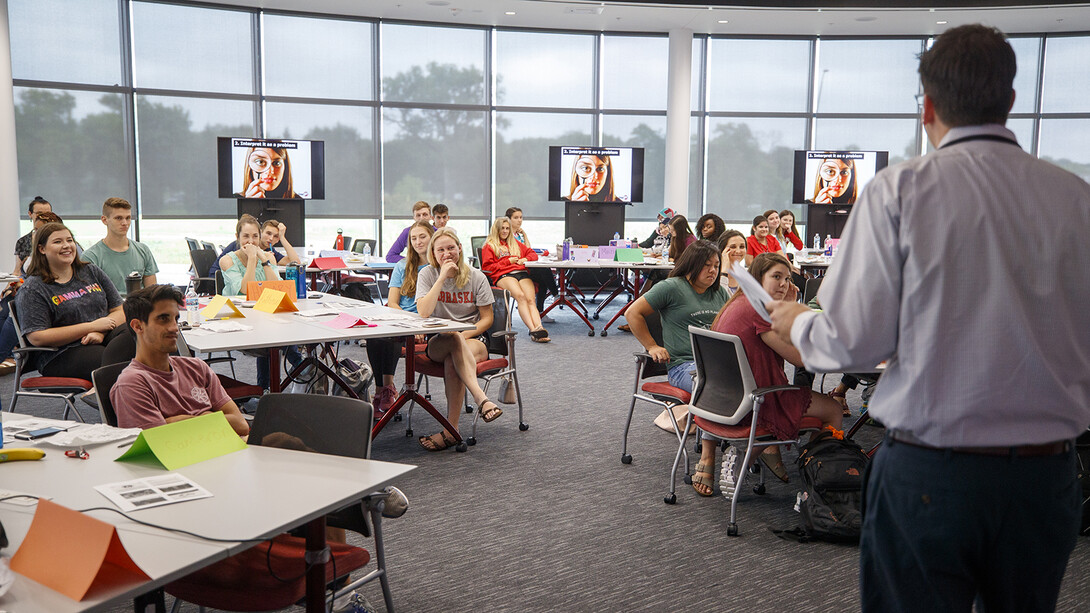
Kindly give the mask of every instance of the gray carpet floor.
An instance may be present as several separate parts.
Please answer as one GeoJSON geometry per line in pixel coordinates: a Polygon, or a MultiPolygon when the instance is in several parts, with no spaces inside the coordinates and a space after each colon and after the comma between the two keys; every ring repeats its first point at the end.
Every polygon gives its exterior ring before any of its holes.
{"type": "MultiPolygon", "coordinates": [[[[793,466],[796,449],[783,453],[793,480],[786,485],[772,478],[763,497],[745,488],[739,504],[740,538],[728,538],[729,503],[721,495],[703,499],[678,479],[676,505],[665,505],[669,468],[677,446],[675,436],[653,426],[654,408],[638,404],[628,444],[633,464],[621,464],[621,437],[634,377],[633,352],[640,347],[631,335],[611,329],[607,337],[587,337],[587,327],[569,311],[555,311],[551,344],[530,344],[520,322],[517,357],[528,431],[519,431],[516,406],[501,405],[506,412],[495,422],[478,426],[478,444],[462,454],[451,450],[431,454],[405,435],[406,422],[393,422],[375,439],[374,458],[417,465],[418,469],[396,484],[407,493],[412,506],[404,517],[384,522],[390,578],[397,608],[404,612],[485,611],[489,612],[714,610],[719,611],[858,611],[858,547],[821,543],[799,544],[780,540],[769,530],[794,527],[800,520],[792,509],[800,480],[793,466]]],[[[1083,613],[1090,608],[1090,539],[1080,538],[1069,563],[1057,610],[1083,613]]],[[[32,400],[20,401],[19,412],[59,418],[58,404],[32,400]]],[[[413,422],[416,436],[438,431],[435,421],[417,410],[413,422]]],[[[880,439],[881,429],[865,425],[856,439],[866,447],[880,439]]],[[[253,358],[239,358],[239,378],[253,380],[253,358]]],[[[382,611],[378,582],[363,588],[362,593],[382,611]]],[[[446,410],[440,381],[432,381],[433,402],[446,410]]],[[[343,347],[341,355],[366,360],[362,346],[343,347]]],[[[0,394],[6,403],[11,394],[12,376],[0,379],[0,394]]],[[[857,411],[861,402],[858,390],[849,394],[849,404],[857,411]]],[[[832,389],[838,378],[830,376],[824,390],[832,389]]],[[[197,611],[190,603],[182,611],[197,611]]]]}

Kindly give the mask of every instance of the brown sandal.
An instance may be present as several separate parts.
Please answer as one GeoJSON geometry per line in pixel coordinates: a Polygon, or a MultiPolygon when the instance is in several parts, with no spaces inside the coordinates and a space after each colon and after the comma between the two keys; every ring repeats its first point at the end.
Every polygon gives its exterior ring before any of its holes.
{"type": "Polygon", "coordinates": [[[429,436],[419,437],[418,441],[423,448],[431,452],[442,451],[456,444],[456,441],[452,435],[448,434],[446,430],[445,430],[429,436]]]}
{"type": "Polygon", "coordinates": [[[842,407],[842,415],[845,417],[851,417],[852,415],[851,411],[846,401],[845,393],[834,391],[828,392],[828,395],[842,407]]]}
{"type": "Polygon", "coordinates": [[[694,474],[691,478],[692,485],[697,494],[704,497],[711,497],[714,493],[714,463],[710,466],[698,462],[695,468],[694,474]],[[698,486],[704,486],[708,488],[707,492],[702,491],[698,486]],[[707,477],[699,476],[701,475],[707,475],[707,477]]]}
{"type": "Polygon", "coordinates": [[[493,421],[503,414],[503,410],[494,402],[486,398],[478,405],[478,409],[484,422],[488,423],[493,421]],[[486,410],[485,406],[487,404],[491,404],[491,408],[486,410]]]}

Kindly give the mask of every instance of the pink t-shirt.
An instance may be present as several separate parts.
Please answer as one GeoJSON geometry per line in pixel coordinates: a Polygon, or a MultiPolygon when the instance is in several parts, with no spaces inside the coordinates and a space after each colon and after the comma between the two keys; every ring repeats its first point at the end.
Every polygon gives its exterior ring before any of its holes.
{"type": "Polygon", "coordinates": [[[110,392],[110,396],[120,427],[145,429],[166,424],[166,418],[184,415],[199,415],[213,411],[225,405],[230,399],[217,376],[205,362],[197,358],[170,356],[171,373],[151,368],[135,360],[122,371],[110,392]]]}

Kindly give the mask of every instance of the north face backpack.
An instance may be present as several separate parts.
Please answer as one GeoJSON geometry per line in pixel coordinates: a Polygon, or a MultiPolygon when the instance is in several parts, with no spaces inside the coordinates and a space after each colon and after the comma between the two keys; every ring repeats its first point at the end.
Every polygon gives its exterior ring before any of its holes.
{"type": "Polygon", "coordinates": [[[804,486],[798,506],[802,519],[802,526],[792,531],[773,531],[782,538],[804,542],[815,540],[836,542],[857,543],[860,537],[862,524],[861,508],[863,476],[870,459],[859,445],[849,438],[844,438],[843,432],[828,428],[815,435],[811,441],[801,448],[797,462],[804,486]]]}

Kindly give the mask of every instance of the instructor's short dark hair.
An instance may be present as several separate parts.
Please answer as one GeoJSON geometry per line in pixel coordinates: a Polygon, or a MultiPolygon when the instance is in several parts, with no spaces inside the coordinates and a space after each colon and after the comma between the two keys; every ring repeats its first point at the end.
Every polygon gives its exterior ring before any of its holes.
{"type": "Polygon", "coordinates": [[[1017,69],[1015,53],[1003,33],[996,28],[973,24],[949,29],[937,38],[931,48],[920,55],[919,74],[924,91],[931,100],[940,119],[948,126],[954,127],[1006,122],[1013,98],[1013,82],[1017,69]]]}
{"type": "Polygon", "coordinates": [[[173,300],[180,306],[184,306],[184,295],[172,285],[166,284],[159,284],[142,288],[128,295],[123,305],[126,321],[138,320],[143,323],[147,323],[156,303],[165,300],[173,300]]]}

